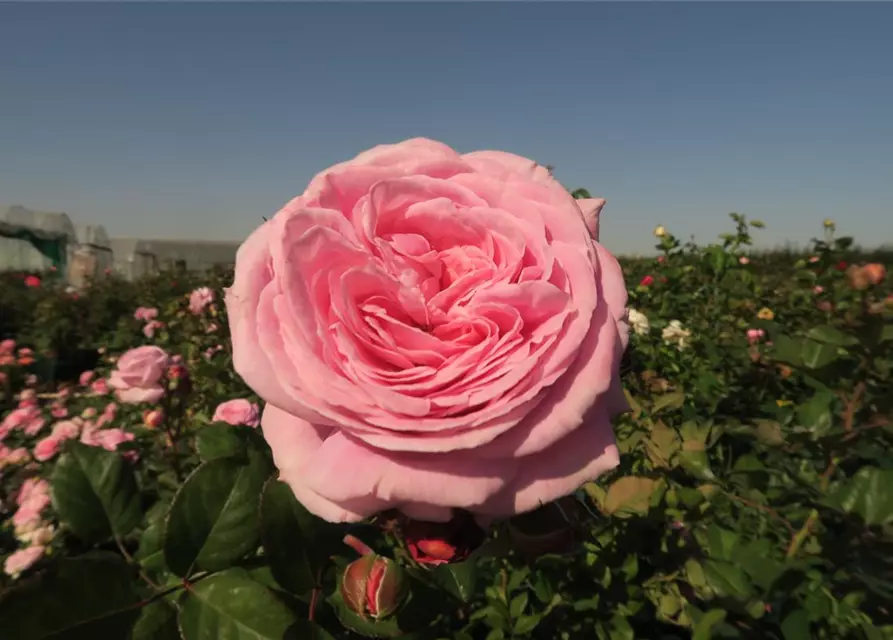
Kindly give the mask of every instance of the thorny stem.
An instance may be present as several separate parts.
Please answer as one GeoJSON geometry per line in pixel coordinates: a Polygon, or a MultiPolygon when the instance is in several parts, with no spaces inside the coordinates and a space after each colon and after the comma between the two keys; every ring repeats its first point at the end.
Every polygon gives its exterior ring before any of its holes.
{"type": "Polygon", "coordinates": [[[726,493],[727,497],[746,506],[762,511],[766,513],[780,522],[788,529],[789,533],[793,536],[795,535],[795,529],[789,521],[776,511],[770,507],[754,502],[731,493],[726,493]]]}
{"type": "Polygon", "coordinates": [[[309,607],[308,621],[313,622],[314,620],[318,597],[321,591],[321,586],[322,570],[321,568],[317,570],[316,583],[312,591],[309,607]]]}
{"type": "MultiPolygon", "coordinates": [[[[843,441],[848,441],[866,429],[883,424],[885,420],[883,418],[860,430],[854,431],[854,421],[856,412],[861,402],[861,398],[865,390],[865,383],[860,381],[855,387],[852,395],[847,402],[843,415],[845,436],[843,441]]],[[[789,559],[796,556],[810,533],[812,528],[819,521],[819,513],[817,509],[813,509],[801,528],[793,536],[785,557],[789,559]]],[[[829,458],[828,465],[820,478],[820,488],[823,493],[827,491],[831,477],[836,469],[837,463],[836,456],[832,453],[829,458]]]]}
{"type": "Polygon", "coordinates": [[[144,571],[140,563],[133,558],[126,549],[120,537],[115,536],[115,542],[119,550],[126,560],[129,563],[139,568],[139,577],[150,586],[157,591],[161,589],[160,585],[154,582],[144,571]]]}

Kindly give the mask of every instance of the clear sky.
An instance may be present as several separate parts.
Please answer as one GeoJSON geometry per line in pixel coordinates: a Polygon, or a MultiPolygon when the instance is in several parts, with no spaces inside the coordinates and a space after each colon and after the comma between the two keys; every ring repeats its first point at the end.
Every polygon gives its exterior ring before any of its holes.
{"type": "Polygon", "coordinates": [[[839,228],[869,246],[893,241],[893,3],[715,3],[208,4],[0,4],[0,203],[68,212],[77,224],[101,223],[111,235],[238,240],[303,189],[313,173],[375,144],[419,136],[437,138],[461,151],[490,148],[512,151],[555,166],[558,178],[569,187],[583,186],[608,199],[602,222],[603,243],[619,253],[649,251],[652,227],[661,222],[677,234],[707,241],[731,227],[726,213],[738,210],[769,224],[759,237],[765,247],[820,235],[822,218],[836,218],[839,228]]]}

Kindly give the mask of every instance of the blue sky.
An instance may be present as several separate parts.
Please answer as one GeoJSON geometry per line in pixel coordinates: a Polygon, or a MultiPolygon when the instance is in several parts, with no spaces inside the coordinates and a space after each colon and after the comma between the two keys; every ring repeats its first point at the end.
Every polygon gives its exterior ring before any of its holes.
{"type": "Polygon", "coordinates": [[[584,186],[608,199],[602,222],[603,243],[619,253],[649,251],[653,226],[662,222],[676,234],[708,241],[729,228],[728,211],[740,211],[769,224],[758,237],[765,247],[819,235],[825,216],[865,245],[893,242],[893,3],[706,3],[210,4],[0,4],[0,203],[68,212],[77,223],[103,223],[111,235],[239,240],[303,188],[315,172],[373,145],[418,136],[437,138],[461,151],[489,148],[509,150],[556,166],[556,174],[568,187],[584,186]]]}

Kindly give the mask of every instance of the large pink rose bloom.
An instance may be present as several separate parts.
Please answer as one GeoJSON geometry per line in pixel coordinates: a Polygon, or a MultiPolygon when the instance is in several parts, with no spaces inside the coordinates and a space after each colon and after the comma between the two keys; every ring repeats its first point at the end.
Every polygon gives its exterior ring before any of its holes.
{"type": "Polygon", "coordinates": [[[357,521],[386,508],[398,508],[412,518],[445,522],[458,507],[485,517],[522,513],[571,492],[619,463],[609,418],[626,407],[617,372],[628,334],[625,316],[626,292],[619,264],[597,241],[597,221],[604,199],[575,201],[544,167],[522,157],[490,150],[461,155],[441,143],[415,138],[399,144],[379,146],[316,176],[305,190],[248,238],[238,252],[233,286],[226,293],[236,370],[267,403],[261,425],[283,479],[310,511],[329,521],[357,521]]]}
{"type": "Polygon", "coordinates": [[[162,349],[155,346],[141,346],[125,352],[116,362],[116,368],[109,377],[108,384],[111,388],[115,389],[117,398],[122,402],[131,404],[140,403],[154,403],[160,400],[165,391],[162,385],[166,368],[170,362],[170,356],[162,349]]]}

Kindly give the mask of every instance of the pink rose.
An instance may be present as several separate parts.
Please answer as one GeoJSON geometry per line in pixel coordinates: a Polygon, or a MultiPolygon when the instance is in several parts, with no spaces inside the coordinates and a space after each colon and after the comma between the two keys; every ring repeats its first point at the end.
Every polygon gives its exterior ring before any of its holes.
{"type": "Polygon", "coordinates": [[[19,428],[30,422],[35,416],[39,416],[39,412],[35,406],[27,405],[13,410],[2,420],[2,426],[11,429],[19,428]]]}
{"type": "Polygon", "coordinates": [[[145,337],[149,338],[153,338],[157,330],[162,328],[165,326],[164,323],[154,320],[152,320],[145,325],[142,330],[145,337]]]}
{"type": "Polygon", "coordinates": [[[170,359],[167,353],[161,348],[154,346],[143,346],[129,350],[120,357],[117,362],[117,367],[112,373],[108,381],[109,385],[116,390],[116,395],[119,401],[130,404],[141,403],[154,403],[159,401],[164,394],[162,383],[165,371],[170,359]]]}
{"type": "Polygon", "coordinates": [[[77,438],[79,436],[81,427],[78,423],[69,420],[57,422],[54,426],[51,432],[51,437],[54,437],[60,440],[65,440],[77,438]]]}
{"type": "Polygon", "coordinates": [[[38,415],[28,422],[24,429],[25,434],[30,437],[34,436],[42,430],[45,425],[46,421],[38,415]]]}
{"type": "Polygon", "coordinates": [[[30,455],[24,447],[13,449],[0,445],[0,469],[8,465],[17,465],[26,462],[30,459],[30,455]]]}
{"type": "Polygon", "coordinates": [[[33,451],[33,455],[36,460],[42,462],[46,461],[54,457],[58,454],[62,441],[62,439],[56,436],[50,435],[40,440],[35,446],[33,451]]]}
{"type": "Polygon", "coordinates": [[[16,500],[16,505],[21,506],[28,504],[40,504],[38,511],[48,505],[50,501],[49,495],[50,489],[49,483],[45,479],[37,477],[31,477],[24,480],[19,490],[16,500]]]}
{"type": "Polygon", "coordinates": [[[101,442],[99,436],[100,430],[99,426],[91,423],[88,423],[83,426],[80,437],[80,442],[89,446],[101,446],[101,442]]]}
{"type": "Polygon", "coordinates": [[[118,428],[98,430],[95,435],[99,445],[109,451],[115,451],[118,447],[122,443],[134,440],[135,435],[118,428]]]}
{"type": "Polygon", "coordinates": [[[12,339],[6,339],[1,341],[0,342],[0,353],[6,354],[10,354],[14,352],[16,347],[16,342],[12,339]]]}
{"type": "Polygon", "coordinates": [[[484,518],[525,512],[570,493],[619,463],[609,418],[627,408],[619,380],[619,364],[628,339],[625,311],[627,295],[619,263],[596,241],[602,199],[574,200],[544,166],[508,153],[485,151],[460,155],[441,143],[417,138],[399,144],[379,146],[316,176],[304,192],[254,232],[238,250],[233,286],[226,291],[235,370],[267,403],[261,424],[281,475],[307,509],[329,521],[356,521],[393,506],[415,519],[447,521],[455,508],[467,509],[484,518]]]}
{"type": "Polygon", "coordinates": [[[95,380],[90,385],[92,393],[96,395],[107,395],[110,390],[107,381],[103,378],[95,380]]]}
{"type": "Polygon", "coordinates": [[[191,292],[189,298],[189,311],[195,315],[200,315],[204,310],[214,299],[214,293],[209,287],[200,287],[191,292]]]}
{"type": "Polygon", "coordinates": [[[68,409],[63,405],[58,404],[54,404],[51,409],[51,415],[55,418],[59,419],[67,417],[68,413],[68,409]]]}
{"type": "Polygon", "coordinates": [[[758,343],[763,339],[765,335],[765,331],[762,329],[756,329],[752,328],[747,330],[746,335],[749,344],[753,345],[758,343]]]}
{"type": "Polygon", "coordinates": [[[257,427],[260,419],[257,405],[244,399],[234,399],[222,403],[216,407],[215,411],[212,418],[212,422],[225,422],[234,426],[243,425],[251,427],[257,427]]]}
{"type": "Polygon", "coordinates": [[[79,384],[82,386],[88,386],[95,376],[95,371],[89,370],[81,373],[79,377],[79,384]]]}
{"type": "Polygon", "coordinates": [[[8,556],[4,563],[4,572],[11,577],[15,578],[35,564],[45,553],[45,547],[36,545],[17,550],[8,556]]]}
{"type": "Polygon", "coordinates": [[[156,308],[138,307],[134,314],[134,319],[143,321],[148,322],[154,320],[158,315],[158,309],[156,308]]]}

